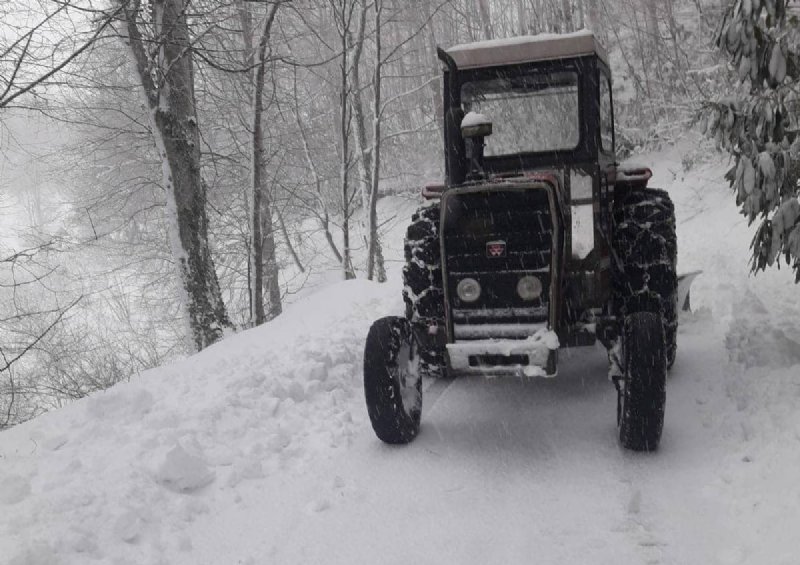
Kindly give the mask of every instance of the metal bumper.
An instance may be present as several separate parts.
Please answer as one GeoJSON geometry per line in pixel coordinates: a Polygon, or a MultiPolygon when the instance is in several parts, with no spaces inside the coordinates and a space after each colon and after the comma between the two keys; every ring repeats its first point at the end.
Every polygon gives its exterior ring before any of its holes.
{"type": "Polygon", "coordinates": [[[559,343],[555,333],[546,329],[540,329],[525,339],[479,339],[458,341],[446,345],[450,369],[457,373],[496,376],[554,377],[557,373],[556,353],[559,343]]]}

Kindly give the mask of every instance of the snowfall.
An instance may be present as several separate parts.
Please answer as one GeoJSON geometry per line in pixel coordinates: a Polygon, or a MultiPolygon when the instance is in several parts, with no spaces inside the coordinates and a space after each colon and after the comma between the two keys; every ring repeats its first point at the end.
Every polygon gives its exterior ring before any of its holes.
{"type": "Polygon", "coordinates": [[[678,357],[668,382],[665,430],[659,452],[641,455],[621,450],[615,435],[616,392],[607,379],[607,359],[601,347],[562,351],[559,377],[552,379],[502,379],[466,378],[425,383],[421,435],[407,447],[382,445],[371,429],[363,399],[362,360],[366,332],[374,319],[403,311],[400,276],[403,229],[418,201],[412,196],[384,198],[380,208],[390,230],[385,241],[391,280],[383,285],[360,280],[323,284],[286,307],[284,315],[260,328],[245,331],[184,360],[131,377],[128,381],[0,434],[0,562],[13,565],[160,564],[548,564],[800,564],[800,300],[788,268],[750,276],[747,261],[751,232],[722,176],[729,163],[721,157],[708,158],[685,174],[681,163],[687,148],[673,148],[636,159],[655,166],[654,186],[667,187],[677,205],[680,272],[703,269],[691,292],[693,311],[680,320],[678,357]]]}

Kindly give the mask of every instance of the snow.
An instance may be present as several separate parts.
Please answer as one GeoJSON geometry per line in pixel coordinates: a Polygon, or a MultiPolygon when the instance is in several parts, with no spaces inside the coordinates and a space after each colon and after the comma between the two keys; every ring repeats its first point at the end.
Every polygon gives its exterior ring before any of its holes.
{"type": "MultiPolygon", "coordinates": [[[[533,334],[547,324],[532,324],[466,324],[454,323],[453,328],[455,338],[473,339],[490,336],[499,338],[503,338],[507,337],[514,338],[527,334],[533,334]]],[[[533,309],[491,309],[495,312],[512,311],[536,311],[533,309]]],[[[546,307],[541,310],[547,311],[546,307]]]]}
{"type": "Polygon", "coordinates": [[[462,120],[461,124],[461,128],[465,128],[477,126],[491,123],[488,117],[483,114],[474,112],[468,112],[462,120]]]}
{"type": "Polygon", "coordinates": [[[13,505],[25,499],[31,493],[31,485],[27,478],[17,475],[6,475],[0,488],[0,503],[7,505],[13,505]]]}
{"type": "MultiPolygon", "coordinates": [[[[543,368],[546,362],[550,350],[558,349],[559,343],[557,335],[543,325],[530,325],[531,335],[525,339],[489,339],[459,342],[446,345],[452,367],[462,371],[468,371],[472,369],[469,363],[469,356],[488,354],[513,355],[527,355],[530,361],[530,365],[520,367],[518,372],[528,377],[542,377],[547,376],[543,368]]],[[[476,337],[479,333],[470,331],[470,327],[456,325],[454,329],[457,335],[468,339],[476,337]]],[[[499,325],[487,324],[488,327],[496,331],[496,335],[501,335],[510,329],[507,325],[499,325]]]]}
{"type": "Polygon", "coordinates": [[[167,488],[180,492],[191,492],[210,484],[214,479],[214,475],[201,455],[192,455],[186,452],[181,443],[177,442],[163,457],[154,473],[155,480],[167,488]]]}
{"type": "Polygon", "coordinates": [[[403,449],[380,444],[371,430],[362,398],[361,367],[364,338],[373,319],[403,311],[399,278],[403,221],[386,242],[391,281],[384,286],[360,280],[337,283],[296,301],[274,322],[229,338],[192,357],[152,371],[0,434],[0,561],[14,565],[289,563],[376,563],[765,564],[796,564],[797,525],[800,520],[800,410],[800,306],[789,268],[749,277],[746,253],[752,234],[722,176],[730,165],[719,157],[684,174],[680,161],[687,148],[679,147],[639,158],[655,170],[653,185],[668,188],[676,203],[681,272],[704,269],[692,287],[693,312],[681,320],[678,357],[669,381],[664,435],[659,453],[624,453],[615,440],[615,391],[606,378],[607,362],[601,348],[562,350],[557,379],[487,379],[479,377],[425,383],[421,436],[403,449]]]}
{"type": "Polygon", "coordinates": [[[540,42],[547,42],[556,39],[564,39],[564,40],[589,37],[594,36],[589,29],[582,29],[574,32],[561,34],[549,33],[543,33],[535,35],[526,35],[478,41],[454,46],[447,49],[448,53],[481,48],[493,48],[528,44],[540,42]]]}

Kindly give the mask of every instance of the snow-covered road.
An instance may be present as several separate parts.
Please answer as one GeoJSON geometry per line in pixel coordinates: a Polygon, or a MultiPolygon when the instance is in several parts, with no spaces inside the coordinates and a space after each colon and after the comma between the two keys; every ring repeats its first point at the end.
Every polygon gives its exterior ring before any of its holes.
{"type": "MultiPolygon", "coordinates": [[[[655,182],[670,189],[678,211],[681,270],[705,269],[692,292],[695,312],[681,321],[678,359],[668,382],[666,424],[660,451],[654,454],[625,453],[615,441],[615,391],[606,378],[606,358],[601,348],[562,352],[558,378],[533,380],[473,378],[426,383],[421,435],[408,447],[389,447],[377,441],[370,428],[362,396],[360,365],[364,338],[372,319],[402,310],[398,278],[385,286],[358,281],[337,284],[293,305],[275,322],[229,339],[185,361],[151,371],[125,384],[0,434],[0,563],[43,565],[102,563],[192,565],[215,564],[495,563],[644,564],[795,564],[800,562],[800,409],[800,305],[786,269],[749,279],[745,254],[750,235],[720,178],[724,165],[703,165],[682,179],[678,150],[649,157],[658,164],[655,182]]],[[[399,252],[401,229],[387,247],[399,252]]]]}
{"type": "MultiPolygon", "coordinates": [[[[352,445],[292,478],[275,477],[265,490],[244,495],[252,514],[251,526],[239,531],[231,548],[241,548],[264,536],[248,555],[271,557],[253,563],[649,563],[739,563],[753,548],[745,543],[752,525],[733,501],[742,498],[732,478],[749,463],[742,461],[736,429],[728,442],[720,423],[731,402],[721,389],[723,360],[719,349],[702,338],[682,341],[683,355],[670,380],[668,417],[662,449],[652,456],[622,452],[615,439],[613,388],[605,378],[606,360],[601,349],[582,351],[563,361],[558,379],[536,381],[465,379],[431,385],[421,435],[411,446],[396,448],[378,443],[368,429],[355,435],[352,445]],[[260,508],[280,508],[277,528],[265,527],[260,508]]],[[[209,517],[201,554],[227,542],[213,532],[217,517],[209,517]]],[[[228,518],[242,522],[235,507],[228,518]]]]}

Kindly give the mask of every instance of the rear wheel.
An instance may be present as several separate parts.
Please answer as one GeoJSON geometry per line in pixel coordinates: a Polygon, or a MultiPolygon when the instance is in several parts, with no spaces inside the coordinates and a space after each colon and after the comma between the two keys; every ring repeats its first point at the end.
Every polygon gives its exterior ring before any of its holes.
{"type": "Polygon", "coordinates": [[[368,413],[374,430],[379,439],[389,444],[406,444],[413,440],[419,432],[422,403],[422,392],[415,341],[412,336],[410,324],[406,319],[398,317],[385,317],[374,322],[369,331],[366,342],[364,357],[364,388],[368,413]]]}
{"type": "Polygon", "coordinates": [[[442,377],[445,369],[444,348],[436,344],[428,333],[429,326],[436,325],[443,331],[444,325],[444,297],[439,240],[440,207],[437,203],[419,209],[412,217],[411,223],[408,229],[404,247],[406,264],[403,269],[404,288],[403,297],[406,307],[406,317],[412,324],[417,341],[420,360],[419,372],[425,376],[442,377]]]}
{"type": "Polygon", "coordinates": [[[676,298],[677,286],[676,266],[677,258],[677,240],[675,226],[674,206],[667,192],[659,189],[644,188],[628,190],[615,198],[613,214],[613,243],[614,259],[612,267],[612,284],[615,311],[623,316],[639,312],[658,312],[663,318],[667,357],[667,366],[671,367],[676,358],[677,310],[676,298]]]}
{"type": "Polygon", "coordinates": [[[666,394],[666,371],[667,359],[663,325],[657,314],[641,312],[627,316],[624,323],[622,342],[624,376],[619,382],[618,413],[618,423],[619,439],[624,448],[636,451],[654,451],[659,445],[663,428],[666,394]]]}

